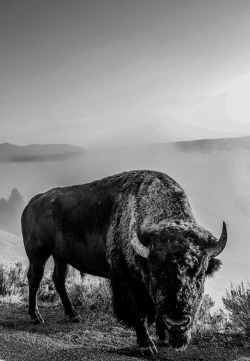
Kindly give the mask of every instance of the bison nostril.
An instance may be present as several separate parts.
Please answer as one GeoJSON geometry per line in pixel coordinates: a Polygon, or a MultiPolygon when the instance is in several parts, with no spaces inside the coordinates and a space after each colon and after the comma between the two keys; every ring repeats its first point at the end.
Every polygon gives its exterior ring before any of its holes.
{"type": "Polygon", "coordinates": [[[165,315],[164,317],[164,321],[166,326],[169,330],[184,331],[188,327],[191,322],[191,316],[189,315],[185,315],[180,319],[175,319],[177,320],[172,319],[169,317],[165,315]]]}

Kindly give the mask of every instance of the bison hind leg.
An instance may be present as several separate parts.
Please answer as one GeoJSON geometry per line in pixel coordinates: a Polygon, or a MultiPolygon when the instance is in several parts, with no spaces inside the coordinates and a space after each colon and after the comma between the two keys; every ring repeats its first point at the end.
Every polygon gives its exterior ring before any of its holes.
{"type": "Polygon", "coordinates": [[[29,314],[31,318],[31,322],[34,324],[44,323],[44,321],[42,317],[39,312],[37,305],[37,292],[39,288],[40,282],[43,276],[45,265],[48,258],[48,257],[39,258],[33,257],[29,257],[30,263],[27,275],[29,287],[29,305],[28,314],[29,314]]]}
{"type": "Polygon", "coordinates": [[[53,255],[54,260],[54,264],[53,279],[55,286],[64,307],[65,313],[70,319],[73,322],[79,322],[81,321],[81,317],[77,314],[76,310],[73,308],[66,289],[65,283],[68,271],[68,266],[67,262],[54,256],[53,255]]]}

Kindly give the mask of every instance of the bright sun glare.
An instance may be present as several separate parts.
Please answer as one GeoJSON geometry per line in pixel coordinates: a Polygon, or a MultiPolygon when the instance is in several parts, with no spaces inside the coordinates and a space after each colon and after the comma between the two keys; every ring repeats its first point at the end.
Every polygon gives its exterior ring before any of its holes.
{"type": "Polygon", "coordinates": [[[229,86],[224,87],[224,91],[228,94],[227,99],[225,106],[225,110],[227,115],[237,121],[241,123],[250,123],[250,73],[248,73],[243,76],[230,83],[229,86]]]}

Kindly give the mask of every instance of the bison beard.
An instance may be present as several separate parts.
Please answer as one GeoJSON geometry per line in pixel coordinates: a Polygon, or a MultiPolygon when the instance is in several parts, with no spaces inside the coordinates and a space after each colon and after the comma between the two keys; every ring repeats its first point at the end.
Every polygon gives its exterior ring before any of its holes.
{"type": "Polygon", "coordinates": [[[189,331],[187,332],[169,332],[169,344],[174,348],[178,350],[184,350],[188,344],[191,338],[191,332],[189,331]]]}
{"type": "Polygon", "coordinates": [[[224,223],[221,237],[218,241],[212,234],[197,224],[185,193],[179,184],[163,173],[152,171],[131,171],[109,177],[87,184],[55,189],[36,196],[29,203],[22,214],[22,229],[25,248],[30,264],[28,273],[29,287],[29,314],[33,323],[42,323],[43,319],[37,308],[36,295],[47,259],[52,255],[55,262],[53,277],[54,282],[63,304],[66,313],[72,321],[79,321],[79,317],[70,302],[65,286],[65,281],[68,264],[82,272],[110,279],[113,296],[113,305],[116,316],[124,325],[135,328],[139,347],[144,355],[151,355],[158,352],[147,330],[147,325],[156,321],[156,332],[160,340],[164,340],[168,331],[170,345],[177,349],[183,349],[189,342],[192,329],[202,296],[204,288],[205,277],[211,275],[219,269],[221,263],[215,257],[223,251],[227,240],[226,227],[224,223]]]}

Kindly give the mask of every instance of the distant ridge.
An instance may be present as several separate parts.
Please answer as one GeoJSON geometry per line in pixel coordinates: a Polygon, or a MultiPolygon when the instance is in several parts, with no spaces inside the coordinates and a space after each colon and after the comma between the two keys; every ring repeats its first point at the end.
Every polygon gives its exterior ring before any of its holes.
{"type": "Polygon", "coordinates": [[[19,146],[12,144],[8,143],[0,144],[0,162],[18,162],[41,161],[47,161],[62,160],[82,155],[85,151],[83,148],[66,144],[46,144],[42,145],[38,144],[32,144],[25,146],[19,146]]]}
{"type": "MultiPolygon", "coordinates": [[[[112,153],[116,149],[117,151],[121,150],[124,152],[135,149],[148,149],[174,152],[177,151],[189,153],[192,152],[205,153],[225,151],[227,152],[241,150],[245,150],[250,151],[250,136],[241,136],[243,137],[231,138],[205,139],[172,142],[160,143],[152,143],[135,146],[125,146],[117,148],[101,148],[93,151],[95,153],[106,151],[112,153]]],[[[8,143],[0,144],[0,162],[34,162],[53,161],[73,159],[80,157],[87,152],[84,148],[67,144],[32,144],[25,146],[19,146],[8,143]]]]}
{"type": "Polygon", "coordinates": [[[250,136],[241,136],[243,137],[231,138],[204,139],[195,140],[181,141],[165,143],[152,143],[147,145],[140,146],[154,150],[168,151],[172,152],[179,151],[187,153],[193,152],[204,153],[209,153],[215,151],[225,151],[227,152],[241,150],[245,150],[250,151],[250,136]]]}
{"type": "Polygon", "coordinates": [[[250,150],[250,136],[242,136],[244,137],[230,138],[207,139],[196,140],[192,141],[185,141],[170,143],[175,149],[187,152],[194,152],[192,151],[200,152],[223,151],[228,151],[241,150],[239,149],[246,150],[250,150]]]}

